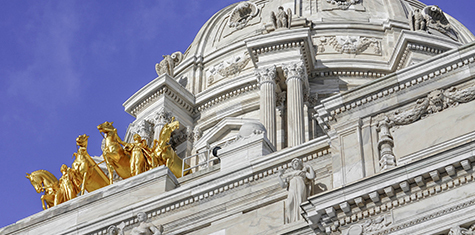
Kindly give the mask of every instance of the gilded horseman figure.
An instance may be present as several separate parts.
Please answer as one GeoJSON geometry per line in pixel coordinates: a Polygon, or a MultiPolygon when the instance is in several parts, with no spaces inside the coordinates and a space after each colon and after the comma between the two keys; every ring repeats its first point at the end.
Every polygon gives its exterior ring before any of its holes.
{"type": "Polygon", "coordinates": [[[105,145],[103,151],[103,156],[106,163],[109,175],[109,183],[112,184],[113,182],[113,175],[114,169],[120,177],[124,179],[128,178],[132,176],[130,166],[130,155],[126,154],[126,153],[122,147],[127,144],[119,138],[117,133],[117,129],[112,126],[113,122],[104,122],[104,123],[97,126],[97,127],[101,134],[104,133],[105,145]]]}

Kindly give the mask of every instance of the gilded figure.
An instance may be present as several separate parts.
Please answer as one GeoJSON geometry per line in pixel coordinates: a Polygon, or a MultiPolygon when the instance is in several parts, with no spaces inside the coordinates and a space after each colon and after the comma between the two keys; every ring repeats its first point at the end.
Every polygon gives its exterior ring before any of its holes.
{"type": "Polygon", "coordinates": [[[77,137],[76,142],[78,149],[77,153],[74,153],[75,159],[71,167],[78,173],[79,180],[81,181],[81,195],[83,195],[85,191],[91,192],[98,189],[103,187],[109,185],[109,180],[107,176],[101,169],[98,165],[91,157],[87,152],[88,136],[84,134],[77,137]]]}
{"type": "MultiPolygon", "coordinates": [[[[64,174],[62,176],[59,180],[59,184],[61,193],[62,201],[64,202],[72,199],[76,197],[80,190],[79,186],[81,182],[78,179],[76,172],[70,168],[63,164],[60,169],[62,174],[64,174]]],[[[58,193],[57,196],[58,198],[58,193]]]]}
{"type": "Polygon", "coordinates": [[[129,155],[131,156],[130,161],[131,176],[134,176],[146,171],[151,168],[152,159],[151,155],[151,151],[146,144],[146,140],[142,139],[139,134],[134,134],[133,138],[135,142],[125,144],[124,149],[132,154],[129,155]]]}
{"type": "Polygon", "coordinates": [[[104,123],[97,126],[97,127],[101,134],[104,133],[105,145],[103,151],[103,155],[108,171],[109,180],[109,184],[113,184],[113,175],[114,169],[120,177],[124,179],[131,177],[130,160],[130,155],[126,154],[122,146],[126,144],[125,142],[121,140],[117,133],[117,129],[112,126],[113,122],[104,122],[104,123]]]}
{"type": "Polygon", "coordinates": [[[169,142],[173,131],[179,128],[179,122],[174,120],[173,116],[170,123],[165,124],[161,130],[159,137],[159,140],[154,140],[153,148],[154,157],[155,161],[157,161],[159,165],[165,164],[176,177],[179,178],[183,175],[183,176],[190,173],[190,169],[182,173],[182,167],[184,169],[189,168],[189,165],[183,162],[183,161],[170,146],[169,142]]]}
{"type": "Polygon", "coordinates": [[[41,197],[42,206],[44,210],[59,204],[63,202],[62,199],[59,195],[60,191],[58,179],[52,174],[45,170],[37,170],[30,174],[26,172],[26,178],[28,178],[35,189],[37,193],[45,192],[41,197]]]}

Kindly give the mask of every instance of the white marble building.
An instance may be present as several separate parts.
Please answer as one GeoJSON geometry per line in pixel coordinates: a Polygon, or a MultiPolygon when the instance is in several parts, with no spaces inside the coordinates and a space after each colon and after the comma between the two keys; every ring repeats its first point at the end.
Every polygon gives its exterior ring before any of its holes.
{"type": "Polygon", "coordinates": [[[187,50],[167,56],[156,66],[158,76],[124,102],[125,111],[137,118],[127,129],[125,140],[130,141],[133,134],[138,133],[150,144],[173,115],[182,125],[174,134],[172,144],[176,152],[192,166],[193,173],[178,179],[164,166],[118,182],[36,214],[1,229],[0,234],[84,234],[97,235],[118,233],[137,234],[134,229],[142,223],[135,216],[144,211],[148,223],[161,229],[166,234],[475,234],[475,194],[473,165],[475,156],[475,37],[459,22],[435,6],[427,6],[416,0],[251,0],[229,6],[215,14],[202,28],[187,50]],[[297,158],[302,161],[305,190],[295,186],[295,180],[284,181],[282,187],[278,179],[293,177],[293,160],[297,158]],[[293,195],[301,196],[302,192],[306,194],[300,206],[291,206],[293,195]],[[289,213],[299,215],[297,221],[287,220],[289,213]]]}

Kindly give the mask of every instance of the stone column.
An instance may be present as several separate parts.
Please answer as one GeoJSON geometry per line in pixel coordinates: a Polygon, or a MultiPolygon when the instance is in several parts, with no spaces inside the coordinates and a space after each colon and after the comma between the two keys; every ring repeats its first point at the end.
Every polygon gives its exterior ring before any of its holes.
{"type": "Polygon", "coordinates": [[[287,126],[286,95],[286,91],[284,91],[278,94],[277,95],[277,100],[276,104],[278,113],[277,118],[277,144],[276,149],[279,150],[283,149],[287,147],[287,126]]]}
{"type": "Polygon", "coordinates": [[[379,122],[377,128],[379,140],[378,143],[378,149],[380,153],[380,167],[381,171],[383,171],[395,167],[395,157],[393,151],[394,143],[393,138],[390,133],[390,128],[395,124],[390,121],[388,117],[384,117],[384,119],[379,122]]]}
{"type": "Polygon", "coordinates": [[[154,135],[153,139],[159,140],[160,132],[164,125],[170,121],[172,116],[171,112],[168,112],[162,107],[149,118],[149,121],[153,123],[154,125],[154,135]]]}
{"type": "Polygon", "coordinates": [[[304,65],[301,63],[294,63],[283,66],[284,74],[286,78],[287,90],[288,129],[289,147],[297,146],[303,143],[305,139],[304,132],[304,119],[303,100],[304,70],[304,65]]]}
{"type": "Polygon", "coordinates": [[[272,144],[276,147],[276,111],[275,113],[276,105],[276,84],[275,80],[276,74],[276,66],[272,66],[267,68],[257,69],[255,73],[260,86],[260,120],[266,129],[267,133],[267,137],[272,144]]]}

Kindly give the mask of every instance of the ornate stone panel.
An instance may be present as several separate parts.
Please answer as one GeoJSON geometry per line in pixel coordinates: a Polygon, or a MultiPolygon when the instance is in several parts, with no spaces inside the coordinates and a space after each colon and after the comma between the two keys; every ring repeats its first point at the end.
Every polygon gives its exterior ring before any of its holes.
{"type": "Polygon", "coordinates": [[[360,54],[377,55],[382,55],[381,44],[381,39],[372,37],[360,36],[322,36],[313,39],[314,43],[317,49],[317,54],[352,54],[356,55],[360,54]]]}

